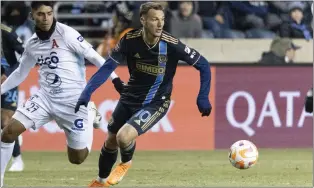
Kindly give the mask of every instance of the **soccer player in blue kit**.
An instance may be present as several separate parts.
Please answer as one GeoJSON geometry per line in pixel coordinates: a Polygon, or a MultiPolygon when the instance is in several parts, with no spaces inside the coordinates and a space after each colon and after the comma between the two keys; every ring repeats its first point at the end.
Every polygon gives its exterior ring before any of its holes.
{"type": "Polygon", "coordinates": [[[104,64],[92,77],[81,94],[76,106],[75,111],[79,111],[81,105],[86,106],[90,100],[92,93],[106,81],[112,71],[114,71],[119,63],[126,61],[129,69],[130,77],[121,94],[121,97],[113,113],[108,125],[108,136],[101,150],[99,161],[99,173],[97,178],[90,183],[89,187],[107,187],[119,183],[123,178],[130,167],[136,144],[135,139],[152,128],[167,112],[169,107],[173,80],[179,60],[184,61],[195,68],[200,72],[200,89],[196,100],[198,108],[202,116],[209,116],[212,108],[209,99],[211,76],[209,62],[201,55],[196,50],[189,47],[173,36],[163,31],[164,21],[164,10],[161,4],[153,2],[148,2],[141,5],[140,10],[140,20],[143,27],[129,32],[121,39],[104,64]],[[118,151],[120,147],[121,159],[121,163],[113,170],[111,170],[117,159],[118,151]]]}

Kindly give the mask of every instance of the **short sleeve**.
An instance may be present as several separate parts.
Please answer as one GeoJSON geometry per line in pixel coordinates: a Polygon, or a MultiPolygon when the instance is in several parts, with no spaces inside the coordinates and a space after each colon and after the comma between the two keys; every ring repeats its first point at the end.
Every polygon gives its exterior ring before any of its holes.
{"type": "Polygon", "coordinates": [[[126,36],[122,37],[110,54],[111,55],[109,55],[111,59],[112,59],[118,63],[124,62],[126,59],[127,54],[127,50],[126,39],[125,37],[126,36]]]}
{"type": "Polygon", "coordinates": [[[66,30],[64,36],[65,34],[65,39],[68,47],[75,52],[80,55],[86,56],[85,55],[92,47],[92,45],[83,38],[80,33],[75,30],[71,28],[66,30]]]}
{"type": "Polygon", "coordinates": [[[200,55],[198,51],[192,48],[191,48],[184,44],[179,40],[178,44],[174,45],[174,46],[178,59],[184,61],[188,64],[191,65],[195,65],[198,61],[200,57],[200,55]]]}

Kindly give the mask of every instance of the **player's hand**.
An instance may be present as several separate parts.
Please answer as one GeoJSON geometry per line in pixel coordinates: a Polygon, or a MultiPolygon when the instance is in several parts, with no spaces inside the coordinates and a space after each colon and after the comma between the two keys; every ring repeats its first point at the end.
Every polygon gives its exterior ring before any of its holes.
{"type": "Polygon", "coordinates": [[[75,112],[76,114],[79,110],[81,105],[85,105],[83,106],[87,107],[89,101],[85,100],[79,99],[75,107],[75,112]]]}
{"type": "Polygon", "coordinates": [[[115,88],[118,92],[120,95],[123,91],[124,87],[124,83],[118,76],[116,79],[115,77],[112,81],[112,83],[113,83],[115,88]]]}
{"type": "Polygon", "coordinates": [[[199,110],[202,115],[202,117],[205,116],[209,116],[211,112],[212,108],[212,107],[208,98],[209,97],[198,97],[197,100],[197,105],[199,110]]]}

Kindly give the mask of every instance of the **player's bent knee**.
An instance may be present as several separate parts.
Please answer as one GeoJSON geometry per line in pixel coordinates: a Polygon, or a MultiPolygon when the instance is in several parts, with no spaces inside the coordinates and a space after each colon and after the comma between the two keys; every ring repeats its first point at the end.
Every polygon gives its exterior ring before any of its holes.
{"type": "Polygon", "coordinates": [[[105,142],[105,147],[109,149],[112,149],[113,150],[118,148],[118,144],[116,138],[116,134],[115,134],[108,132],[108,135],[105,142]]]}
{"type": "Polygon", "coordinates": [[[14,134],[11,134],[9,130],[8,131],[9,127],[10,126],[7,126],[3,129],[1,137],[1,141],[5,143],[13,143],[17,137],[14,137],[14,134]]]}
{"type": "Polygon", "coordinates": [[[89,150],[87,148],[80,150],[75,149],[68,147],[68,157],[69,161],[71,164],[75,164],[78,165],[83,163],[86,159],[89,153],[89,150]]]}
{"type": "Polygon", "coordinates": [[[117,134],[116,139],[118,144],[120,148],[126,147],[138,136],[138,132],[137,131],[132,125],[127,124],[121,128],[117,134]]]}
{"type": "Polygon", "coordinates": [[[85,159],[79,158],[69,158],[69,162],[72,164],[80,165],[81,164],[85,161],[85,159]]]}
{"type": "Polygon", "coordinates": [[[113,150],[118,148],[118,144],[116,140],[116,138],[114,139],[109,139],[111,140],[107,139],[105,143],[105,147],[113,150]]]}
{"type": "Polygon", "coordinates": [[[8,126],[9,123],[14,113],[14,111],[5,109],[1,109],[1,127],[2,129],[7,126],[8,126]]]}
{"type": "Polygon", "coordinates": [[[13,118],[12,118],[7,126],[3,129],[1,137],[1,141],[5,143],[13,143],[18,137],[21,134],[26,130],[22,123],[17,120],[13,118]]]}
{"type": "Polygon", "coordinates": [[[117,134],[117,142],[120,147],[122,147],[126,146],[132,141],[127,135],[127,133],[123,132],[119,133],[121,134],[117,134]]]}

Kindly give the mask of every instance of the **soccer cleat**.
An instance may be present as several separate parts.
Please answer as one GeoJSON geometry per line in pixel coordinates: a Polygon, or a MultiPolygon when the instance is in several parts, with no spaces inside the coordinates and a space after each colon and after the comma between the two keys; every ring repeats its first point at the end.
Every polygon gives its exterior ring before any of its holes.
{"type": "Polygon", "coordinates": [[[21,156],[16,157],[18,158],[13,158],[12,160],[12,164],[8,171],[13,172],[20,172],[24,170],[24,163],[21,157],[21,156]]]}
{"type": "Polygon", "coordinates": [[[93,111],[95,114],[95,116],[93,122],[93,127],[96,129],[100,128],[100,124],[102,117],[100,113],[98,111],[96,106],[94,102],[89,102],[89,110],[93,111]]]}
{"type": "Polygon", "coordinates": [[[102,183],[100,182],[95,179],[96,180],[94,180],[87,186],[90,187],[108,187],[111,185],[107,183],[108,182],[102,183]]]}
{"type": "Polygon", "coordinates": [[[115,167],[115,168],[110,174],[107,180],[107,182],[111,185],[115,185],[119,183],[123,178],[126,174],[128,170],[131,166],[131,161],[130,161],[126,163],[121,163],[115,167]]]}

